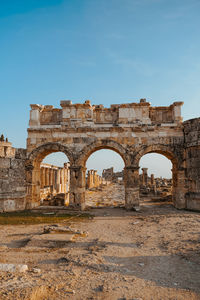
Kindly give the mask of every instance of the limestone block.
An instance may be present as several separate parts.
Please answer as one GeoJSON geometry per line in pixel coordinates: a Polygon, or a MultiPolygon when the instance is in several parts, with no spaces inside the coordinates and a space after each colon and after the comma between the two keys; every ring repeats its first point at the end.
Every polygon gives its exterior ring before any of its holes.
{"type": "Polygon", "coordinates": [[[128,108],[124,107],[126,108],[119,108],[119,120],[125,120],[125,118],[128,122],[132,121],[136,119],[136,113],[134,108],[128,108]]]}
{"type": "Polygon", "coordinates": [[[10,158],[4,158],[0,157],[0,168],[10,168],[10,158]]]}
{"type": "Polygon", "coordinates": [[[9,272],[24,272],[28,270],[28,266],[23,264],[10,264],[0,263],[0,271],[9,272]]]}
{"type": "Polygon", "coordinates": [[[4,203],[4,211],[8,211],[6,212],[10,211],[14,211],[16,209],[15,200],[5,200],[4,203]]]}
{"type": "Polygon", "coordinates": [[[3,168],[4,169],[0,169],[0,179],[8,179],[9,173],[9,169],[3,168]]]}
{"type": "Polygon", "coordinates": [[[25,162],[23,160],[19,159],[11,159],[11,162],[10,167],[14,169],[18,168],[23,169],[25,166],[25,162]]]}

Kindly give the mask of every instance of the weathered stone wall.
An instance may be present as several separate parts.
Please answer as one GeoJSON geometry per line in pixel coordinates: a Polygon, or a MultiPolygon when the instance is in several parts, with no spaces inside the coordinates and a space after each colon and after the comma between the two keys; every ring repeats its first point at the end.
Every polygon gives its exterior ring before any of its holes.
{"type": "Polygon", "coordinates": [[[0,137],[0,210],[11,210],[36,207],[40,204],[40,193],[41,183],[40,166],[44,157],[51,153],[59,151],[65,153],[70,163],[70,196],[69,203],[72,208],[84,209],[85,205],[86,171],[85,165],[88,158],[93,152],[102,149],[110,149],[118,153],[124,161],[124,167],[125,205],[127,209],[138,209],[140,200],[139,191],[139,162],[142,156],[148,153],[159,153],[171,160],[173,166],[172,173],[173,181],[172,198],[175,207],[181,209],[186,208],[200,210],[200,186],[199,182],[200,170],[199,160],[200,132],[199,118],[182,123],[181,110],[182,102],[175,102],[167,107],[153,107],[145,99],[141,99],[139,103],[113,105],[109,108],[105,108],[101,105],[91,105],[89,100],[82,104],[73,104],[69,101],[61,101],[61,109],[48,105],[31,105],[29,128],[28,127],[27,149],[14,149],[8,141],[0,137]]]}
{"type": "Polygon", "coordinates": [[[184,148],[183,150],[184,139],[182,121],[180,108],[183,102],[175,102],[168,107],[152,107],[145,99],[141,99],[139,103],[131,103],[127,104],[113,105],[109,108],[104,108],[102,104],[92,106],[88,100],[83,104],[72,104],[71,101],[61,101],[61,109],[54,109],[53,106],[31,105],[30,119],[28,131],[27,146],[28,158],[27,163],[28,167],[27,177],[30,183],[27,199],[27,203],[32,207],[38,205],[39,197],[39,185],[38,174],[39,166],[42,160],[46,155],[56,151],[63,151],[67,156],[70,163],[70,206],[84,209],[85,201],[85,190],[86,184],[85,177],[86,169],[85,167],[88,157],[94,152],[101,149],[110,149],[116,151],[122,158],[125,164],[124,173],[125,197],[126,207],[129,208],[139,207],[139,161],[142,156],[147,153],[154,152],[160,153],[171,159],[173,166],[174,181],[173,196],[174,205],[178,208],[185,208],[185,195],[183,166],[184,158],[184,148]]]}
{"type": "Polygon", "coordinates": [[[195,118],[197,119],[192,119],[187,121],[183,123],[184,127],[185,144],[186,152],[185,162],[186,166],[186,172],[187,180],[186,182],[187,186],[186,203],[187,209],[200,210],[200,118],[195,118]]]}
{"type": "Polygon", "coordinates": [[[65,100],[60,103],[62,109],[55,108],[51,105],[45,105],[31,104],[30,121],[29,123],[30,127],[36,127],[42,125],[59,125],[64,123],[71,127],[75,126],[74,122],[80,127],[85,127],[97,124],[107,124],[111,123],[118,124],[128,124],[132,123],[145,124],[152,124],[150,123],[158,124],[165,123],[169,124],[181,122],[182,121],[180,108],[183,102],[175,102],[168,107],[151,107],[150,103],[141,98],[140,103],[134,103],[111,105],[110,108],[106,108],[102,105],[94,105],[92,106],[89,100],[82,104],[74,104],[69,100],[65,100]]]}
{"type": "Polygon", "coordinates": [[[13,148],[11,143],[3,141],[0,141],[0,211],[10,211],[21,210],[25,209],[26,205],[26,175],[25,171],[26,151],[25,149],[17,149],[13,148]]]}

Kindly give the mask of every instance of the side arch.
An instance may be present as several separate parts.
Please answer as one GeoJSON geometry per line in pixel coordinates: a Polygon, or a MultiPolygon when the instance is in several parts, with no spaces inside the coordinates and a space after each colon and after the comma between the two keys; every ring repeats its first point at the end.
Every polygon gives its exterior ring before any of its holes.
{"type": "Polygon", "coordinates": [[[154,144],[156,145],[144,146],[140,147],[137,151],[136,156],[135,154],[134,160],[136,165],[139,166],[139,162],[142,157],[143,156],[150,153],[156,153],[164,155],[167,158],[172,161],[173,166],[177,168],[180,163],[179,164],[180,158],[181,157],[178,157],[171,147],[163,145],[164,144],[154,144]]]}
{"type": "Polygon", "coordinates": [[[156,153],[161,154],[168,158],[172,163],[172,199],[175,207],[180,209],[185,208],[186,203],[185,202],[185,181],[186,175],[185,177],[184,160],[183,153],[180,151],[176,152],[176,149],[167,145],[159,144],[155,144],[148,146],[144,146],[137,150],[137,151],[133,159],[136,166],[139,168],[139,162],[142,156],[146,154],[152,153],[156,153]]]}
{"type": "Polygon", "coordinates": [[[73,165],[74,159],[72,152],[66,146],[59,143],[54,143],[50,142],[41,145],[34,149],[28,156],[28,160],[30,163],[34,163],[37,159],[38,162],[41,162],[44,158],[46,156],[52,153],[57,152],[63,152],[67,157],[71,165],[72,163],[73,165]]]}
{"type": "Polygon", "coordinates": [[[39,146],[32,151],[28,156],[26,162],[26,173],[27,191],[26,204],[26,208],[32,208],[40,205],[40,185],[41,187],[40,180],[40,165],[43,159],[49,154],[56,152],[61,152],[65,154],[66,156],[66,160],[69,160],[71,166],[71,163],[72,165],[74,160],[73,156],[72,151],[65,146],[59,143],[55,143],[51,142],[52,143],[46,143],[39,146]]]}

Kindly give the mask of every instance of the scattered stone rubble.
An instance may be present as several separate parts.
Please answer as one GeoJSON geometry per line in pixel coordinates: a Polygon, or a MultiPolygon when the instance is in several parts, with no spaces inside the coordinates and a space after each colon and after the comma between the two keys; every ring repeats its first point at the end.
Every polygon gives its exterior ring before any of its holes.
{"type": "Polygon", "coordinates": [[[153,173],[149,178],[148,173],[148,168],[142,168],[143,173],[140,176],[140,195],[141,197],[144,196],[156,197],[168,200],[172,200],[172,179],[168,179],[160,177],[161,178],[155,178],[153,173]]]}

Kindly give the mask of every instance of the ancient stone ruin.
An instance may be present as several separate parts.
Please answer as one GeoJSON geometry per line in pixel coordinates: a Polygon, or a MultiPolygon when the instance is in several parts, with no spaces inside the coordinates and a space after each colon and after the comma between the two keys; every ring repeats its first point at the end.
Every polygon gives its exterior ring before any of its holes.
{"type": "Polygon", "coordinates": [[[140,197],[144,196],[148,196],[155,199],[156,196],[159,199],[171,200],[172,198],[172,179],[168,179],[160,177],[161,178],[155,178],[154,174],[150,174],[152,175],[148,176],[148,168],[142,168],[142,175],[141,173],[139,177],[140,179],[140,197]]]}
{"type": "Polygon", "coordinates": [[[46,167],[40,164],[48,154],[59,151],[65,153],[69,160],[69,189],[61,187],[62,183],[59,179],[63,171],[52,168],[51,175],[47,180],[51,181],[51,190],[58,194],[62,192],[66,196],[63,203],[72,209],[85,209],[86,171],[86,162],[89,156],[94,152],[101,149],[110,149],[118,153],[122,158],[125,165],[123,173],[125,192],[125,208],[130,209],[138,209],[140,202],[140,187],[139,162],[142,156],[148,153],[159,153],[171,160],[173,166],[172,173],[172,198],[174,206],[179,209],[185,209],[200,210],[200,118],[192,119],[182,123],[181,110],[182,102],[175,102],[171,105],[166,107],[153,107],[145,99],[141,99],[139,103],[117,104],[106,108],[102,105],[91,105],[89,100],[82,104],[74,104],[70,101],[60,101],[61,108],[55,108],[51,105],[44,105],[32,104],[31,108],[26,149],[13,148],[11,143],[2,135],[0,139],[0,210],[5,211],[29,209],[39,206],[41,202],[42,193],[45,193],[45,185],[44,178],[41,174],[41,169],[46,167]]]}

